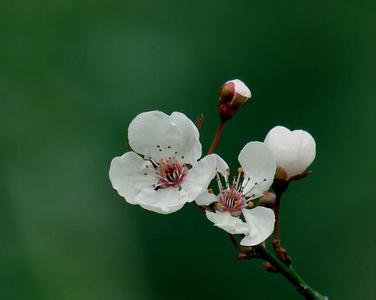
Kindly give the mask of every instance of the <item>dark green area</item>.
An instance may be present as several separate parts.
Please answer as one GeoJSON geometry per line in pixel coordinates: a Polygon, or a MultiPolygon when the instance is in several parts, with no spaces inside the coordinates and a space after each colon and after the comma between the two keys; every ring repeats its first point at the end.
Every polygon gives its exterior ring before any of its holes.
{"type": "Polygon", "coordinates": [[[191,204],[173,215],[163,216],[126,204],[112,188],[107,176],[111,158],[124,152],[127,125],[139,112],[156,109],[167,112],[182,111],[194,120],[201,111],[206,115],[201,133],[204,149],[208,147],[217,125],[216,103],[219,86],[226,80],[240,78],[249,85],[255,97],[226,127],[217,152],[236,169],[238,152],[249,140],[262,140],[269,129],[277,124],[309,130],[317,141],[317,156],[312,168],[312,176],[291,186],[282,204],[282,238],[294,260],[295,267],[312,286],[333,299],[376,299],[375,191],[376,63],[376,1],[127,1],[18,0],[0,2],[0,299],[56,300],[109,299],[115,300],[258,299],[301,299],[288,282],[279,275],[267,274],[257,261],[236,261],[233,249],[224,232],[216,228],[191,204]]]}

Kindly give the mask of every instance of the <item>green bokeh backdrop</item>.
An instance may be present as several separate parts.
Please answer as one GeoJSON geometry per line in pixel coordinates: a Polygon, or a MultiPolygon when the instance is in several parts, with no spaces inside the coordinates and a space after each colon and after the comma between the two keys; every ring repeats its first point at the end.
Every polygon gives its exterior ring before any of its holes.
{"type": "Polygon", "coordinates": [[[182,111],[194,120],[201,111],[206,115],[201,133],[204,150],[208,147],[217,125],[216,103],[219,86],[226,80],[240,78],[250,86],[255,97],[228,125],[217,151],[233,168],[237,168],[237,154],[247,141],[263,139],[269,129],[277,124],[309,130],[317,141],[317,156],[312,168],[312,176],[291,186],[283,200],[282,215],[282,236],[296,267],[313,286],[334,299],[376,299],[376,262],[374,177],[375,173],[376,45],[376,1],[130,1],[17,0],[0,2],[0,246],[0,299],[56,300],[243,299],[302,299],[283,277],[264,272],[259,261],[238,261],[225,233],[214,227],[192,204],[172,215],[159,215],[125,203],[112,188],[107,176],[111,158],[125,152],[125,137],[128,124],[139,112],[157,109],[167,112],[182,111]]]}

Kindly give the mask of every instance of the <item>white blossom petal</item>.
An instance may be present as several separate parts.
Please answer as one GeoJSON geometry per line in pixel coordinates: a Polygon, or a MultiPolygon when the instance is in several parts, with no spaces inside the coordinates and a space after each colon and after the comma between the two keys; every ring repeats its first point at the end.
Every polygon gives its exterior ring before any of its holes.
{"type": "Polygon", "coordinates": [[[165,188],[157,190],[151,189],[143,189],[138,195],[135,200],[139,205],[145,209],[162,214],[167,214],[175,212],[183,207],[188,200],[186,192],[181,190],[179,192],[179,188],[174,188],[165,188]]]}
{"type": "Polygon", "coordinates": [[[216,174],[216,170],[218,165],[222,167],[228,165],[218,155],[214,154],[210,154],[201,159],[193,168],[189,170],[182,184],[182,189],[186,191],[188,195],[189,202],[193,201],[199,194],[207,190],[209,184],[216,174]]]}
{"type": "Polygon", "coordinates": [[[246,236],[241,240],[240,244],[244,246],[252,246],[257,245],[266,240],[272,233],[274,229],[275,217],[273,210],[268,208],[262,207],[261,206],[251,209],[242,209],[243,215],[247,223],[250,227],[250,231],[246,233],[246,236]]]}
{"type": "Polygon", "coordinates": [[[227,82],[225,83],[233,83],[235,88],[235,92],[240,95],[247,98],[251,98],[251,92],[247,86],[246,87],[245,83],[238,79],[234,79],[227,82]]]}
{"type": "Polygon", "coordinates": [[[131,204],[138,204],[135,200],[142,189],[151,187],[155,182],[155,178],[151,171],[153,168],[150,162],[146,161],[134,152],[128,152],[119,157],[116,157],[112,160],[109,172],[109,177],[113,187],[117,191],[120,196],[124,197],[127,202],[131,204]]]}
{"type": "Polygon", "coordinates": [[[173,112],[170,117],[171,121],[175,124],[179,130],[180,138],[180,143],[179,141],[180,149],[179,151],[180,159],[183,155],[184,157],[183,161],[188,163],[192,165],[196,164],[197,160],[201,158],[202,152],[202,148],[201,144],[199,140],[199,132],[195,124],[188,118],[182,113],[178,112],[173,112]]]}
{"type": "Polygon", "coordinates": [[[265,143],[276,158],[278,166],[283,168],[289,177],[295,176],[304,172],[314,160],[316,153],[316,146],[314,138],[307,132],[303,130],[296,130],[292,131],[282,126],[277,126],[270,130],[265,139],[265,143]]]}
{"type": "Polygon", "coordinates": [[[194,165],[201,156],[201,145],[199,141],[199,133],[195,126],[184,114],[176,112],[169,116],[162,112],[158,111],[152,111],[139,114],[130,124],[128,130],[128,137],[130,146],[134,151],[143,155],[147,158],[151,157],[156,163],[162,159],[168,160],[175,157],[180,162],[188,163],[194,165]]]}
{"type": "Polygon", "coordinates": [[[209,211],[206,211],[206,215],[209,220],[214,223],[214,225],[225,230],[226,231],[231,234],[244,234],[250,231],[251,230],[250,226],[237,217],[233,217],[229,212],[224,212],[218,211],[214,213],[209,211]]]}
{"type": "Polygon", "coordinates": [[[228,178],[229,174],[229,166],[227,164],[220,156],[216,155],[216,172],[217,172],[223,176],[223,177],[228,178]]]}
{"type": "Polygon", "coordinates": [[[209,205],[214,202],[215,202],[218,200],[217,196],[212,193],[205,191],[198,195],[198,196],[195,200],[196,204],[205,206],[209,205]]]}
{"type": "Polygon", "coordinates": [[[246,177],[243,183],[244,190],[243,194],[249,196],[253,199],[262,196],[264,192],[268,190],[273,182],[274,177],[276,169],[276,161],[272,153],[264,143],[260,142],[250,142],[244,146],[239,155],[238,159],[245,172],[246,177]]]}

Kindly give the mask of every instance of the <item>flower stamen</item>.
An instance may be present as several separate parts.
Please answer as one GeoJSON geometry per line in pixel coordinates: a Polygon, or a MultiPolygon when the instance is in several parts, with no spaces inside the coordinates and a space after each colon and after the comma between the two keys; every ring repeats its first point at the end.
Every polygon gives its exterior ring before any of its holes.
{"type": "Polygon", "coordinates": [[[158,184],[154,187],[165,187],[163,188],[175,187],[181,184],[187,172],[187,167],[185,164],[181,164],[175,160],[161,160],[158,165],[156,169],[156,173],[158,181],[158,184]]]}
{"type": "Polygon", "coordinates": [[[241,183],[244,176],[244,171],[242,168],[238,168],[238,175],[233,177],[231,184],[229,182],[227,176],[224,176],[225,186],[222,185],[221,178],[217,172],[217,180],[219,191],[218,201],[214,205],[215,209],[222,211],[227,211],[234,215],[239,215],[242,208],[247,207],[247,202],[245,198],[242,193],[242,185],[241,183]]]}
{"type": "Polygon", "coordinates": [[[236,189],[237,188],[232,188],[229,190],[225,190],[220,193],[219,200],[220,206],[224,212],[225,211],[232,213],[237,213],[241,211],[241,210],[245,205],[246,204],[243,197],[242,196],[236,189]]]}

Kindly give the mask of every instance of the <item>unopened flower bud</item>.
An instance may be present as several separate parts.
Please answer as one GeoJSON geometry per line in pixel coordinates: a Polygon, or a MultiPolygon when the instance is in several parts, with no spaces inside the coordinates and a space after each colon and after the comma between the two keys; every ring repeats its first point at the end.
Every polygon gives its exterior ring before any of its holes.
{"type": "Polygon", "coordinates": [[[289,180],[294,178],[294,177],[302,175],[314,160],[316,153],[316,146],[314,138],[307,132],[303,130],[296,130],[292,131],[282,126],[277,126],[270,130],[266,137],[264,142],[271,151],[276,159],[277,163],[277,171],[275,177],[277,179],[289,180]]]}
{"type": "Polygon", "coordinates": [[[222,85],[219,96],[219,106],[218,106],[221,119],[224,121],[226,121],[234,116],[234,115],[251,97],[251,93],[249,89],[243,82],[237,79],[226,82],[222,85]]]}

